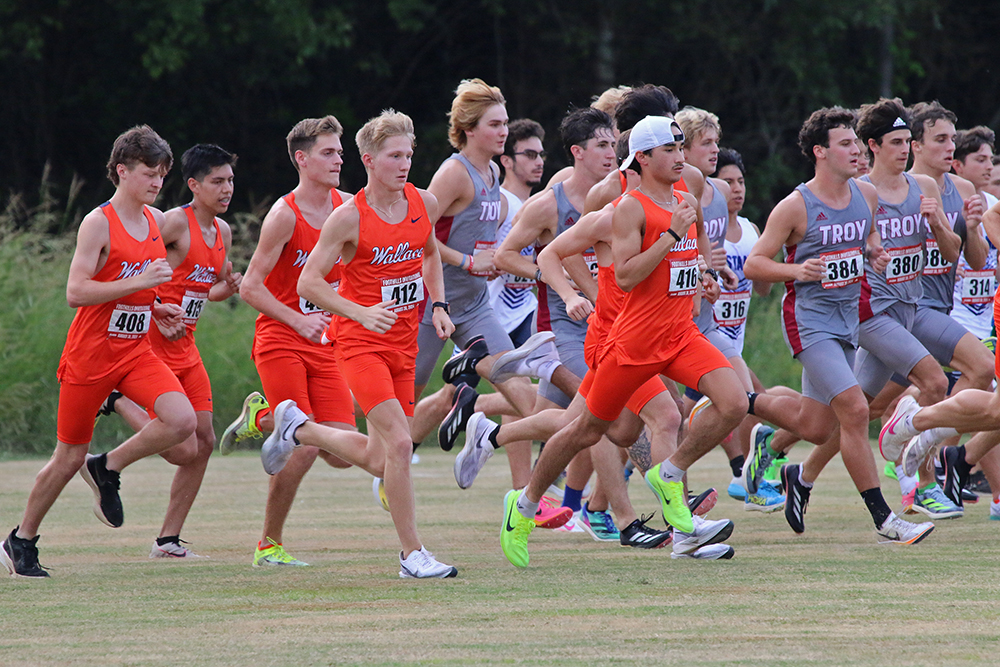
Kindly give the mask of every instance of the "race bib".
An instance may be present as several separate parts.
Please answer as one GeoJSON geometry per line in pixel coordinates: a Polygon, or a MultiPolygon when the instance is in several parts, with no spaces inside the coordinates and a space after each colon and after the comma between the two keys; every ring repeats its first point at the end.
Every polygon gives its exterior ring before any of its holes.
{"type": "MultiPolygon", "coordinates": [[[[330,316],[330,313],[326,311],[321,307],[300,296],[299,303],[300,310],[303,314],[308,315],[323,313],[330,316]]],[[[330,284],[336,291],[339,287],[339,281],[336,281],[330,284]]]]}
{"type": "Polygon", "coordinates": [[[187,290],[182,298],[181,307],[184,312],[182,318],[185,323],[190,324],[196,323],[202,313],[204,306],[208,299],[208,292],[198,292],[187,290]]]}
{"type": "Polygon", "coordinates": [[[987,269],[978,271],[966,270],[963,276],[961,286],[961,304],[982,304],[992,302],[996,290],[995,271],[987,269]]]}
{"type": "MultiPolygon", "coordinates": [[[[474,254],[482,251],[495,249],[496,243],[489,241],[475,241],[474,254]]],[[[475,270],[477,271],[471,271],[470,274],[476,276],[490,276],[489,272],[482,271],[475,270]]]]}
{"type": "Polygon", "coordinates": [[[382,278],[381,291],[382,301],[396,300],[396,304],[387,308],[392,311],[407,310],[412,308],[422,300],[424,295],[422,276],[419,272],[408,276],[396,278],[382,278]]]}
{"type": "Polygon", "coordinates": [[[887,249],[890,258],[885,270],[885,276],[887,284],[893,284],[905,282],[912,280],[919,276],[923,267],[922,265],[923,253],[920,244],[906,247],[887,249]]]}
{"type": "Polygon", "coordinates": [[[926,242],[927,250],[927,261],[923,271],[924,275],[940,275],[947,274],[951,269],[953,264],[945,260],[941,254],[936,239],[928,238],[926,242]]]}
{"type": "Polygon", "coordinates": [[[821,254],[820,259],[824,261],[826,268],[825,274],[822,280],[822,288],[827,289],[839,288],[859,282],[864,274],[863,254],[859,248],[852,248],[846,250],[821,254]]]}
{"type": "Polygon", "coordinates": [[[505,287],[508,289],[529,289],[535,286],[535,280],[512,274],[504,274],[505,278],[505,287]]]}
{"type": "Polygon", "coordinates": [[[596,253],[592,252],[583,254],[583,257],[595,281],[598,279],[598,274],[599,266],[596,253]]]}
{"type": "Polygon", "coordinates": [[[116,304],[110,318],[108,329],[108,337],[131,340],[142,338],[148,333],[152,317],[150,305],[138,305],[116,304]]]}
{"type": "Polygon", "coordinates": [[[729,327],[740,327],[746,322],[749,305],[752,293],[748,290],[736,292],[722,292],[714,305],[714,316],[718,326],[729,327]]]}
{"type": "Polygon", "coordinates": [[[698,266],[697,259],[692,259],[688,260],[674,260],[670,261],[670,286],[668,292],[670,297],[692,296],[696,293],[696,289],[698,282],[698,266]]]}

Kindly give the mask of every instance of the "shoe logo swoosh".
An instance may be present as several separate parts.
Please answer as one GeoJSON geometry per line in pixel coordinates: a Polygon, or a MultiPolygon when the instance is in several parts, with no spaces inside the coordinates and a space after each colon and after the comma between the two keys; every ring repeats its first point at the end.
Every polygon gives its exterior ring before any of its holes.
{"type": "Polygon", "coordinates": [[[286,440],[289,439],[289,430],[292,429],[292,433],[294,433],[294,429],[295,427],[294,423],[289,423],[285,428],[282,433],[282,439],[286,440]]]}
{"type": "Polygon", "coordinates": [[[515,527],[511,525],[510,520],[510,515],[508,515],[505,528],[507,532],[513,532],[515,529],[515,527]]]}

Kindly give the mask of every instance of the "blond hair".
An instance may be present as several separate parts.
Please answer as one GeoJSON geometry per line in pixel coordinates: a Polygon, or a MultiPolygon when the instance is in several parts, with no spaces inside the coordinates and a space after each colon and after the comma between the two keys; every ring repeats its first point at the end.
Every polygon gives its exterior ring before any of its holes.
{"type": "Polygon", "coordinates": [[[449,119],[449,127],[448,136],[450,144],[459,151],[466,146],[467,140],[466,132],[475,128],[479,121],[489,108],[495,105],[505,105],[506,101],[499,88],[486,84],[481,78],[463,80],[456,89],[451,109],[448,115],[449,119]]]}
{"type": "Polygon", "coordinates": [[[356,134],[355,141],[362,156],[366,154],[374,156],[381,148],[387,139],[397,136],[407,136],[411,142],[411,147],[415,146],[415,138],[413,122],[411,118],[405,114],[390,108],[383,110],[381,114],[369,120],[356,134]]]}
{"type": "Polygon", "coordinates": [[[328,135],[342,136],[343,128],[339,121],[331,114],[321,118],[309,118],[299,121],[291,130],[286,137],[288,152],[291,161],[298,171],[298,167],[294,154],[298,151],[308,152],[313,146],[319,136],[328,135]]]}
{"type": "Polygon", "coordinates": [[[590,106],[606,113],[614,119],[614,111],[624,95],[633,89],[629,86],[617,86],[606,90],[598,96],[594,96],[593,100],[590,106]]]}
{"type": "Polygon", "coordinates": [[[690,147],[694,141],[710,129],[714,129],[721,139],[722,132],[718,117],[714,113],[691,106],[686,106],[676,114],[675,119],[680,126],[685,136],[685,148],[690,147]]]}

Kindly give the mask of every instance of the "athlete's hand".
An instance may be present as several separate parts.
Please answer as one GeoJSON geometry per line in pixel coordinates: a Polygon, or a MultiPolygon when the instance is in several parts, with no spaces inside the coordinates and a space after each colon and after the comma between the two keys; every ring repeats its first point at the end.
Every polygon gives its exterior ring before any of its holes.
{"type": "Polygon", "coordinates": [[[869,261],[873,269],[874,270],[883,274],[890,260],[890,256],[881,244],[876,246],[869,247],[868,252],[869,261]]]}
{"type": "Polygon", "coordinates": [[[167,282],[172,278],[173,270],[168,262],[165,258],[159,258],[154,260],[136,277],[142,285],[143,290],[156,287],[167,282]]]}
{"type": "Polygon", "coordinates": [[[704,292],[704,297],[709,303],[714,304],[718,299],[721,293],[721,285],[709,274],[706,273],[701,275],[701,281],[704,292]]]}
{"type": "Polygon", "coordinates": [[[495,250],[491,249],[485,249],[471,255],[469,265],[467,269],[469,273],[484,274],[489,274],[495,278],[499,273],[494,263],[495,250]]]}
{"type": "Polygon", "coordinates": [[[575,321],[582,321],[586,319],[594,309],[592,304],[589,299],[578,294],[565,303],[567,314],[575,321]]]}
{"type": "Polygon", "coordinates": [[[686,236],[691,225],[695,223],[697,219],[697,213],[687,200],[683,200],[675,209],[671,217],[671,223],[670,228],[679,236],[683,239],[686,236]]]}
{"type": "Polygon", "coordinates": [[[154,316],[153,320],[163,337],[170,341],[176,341],[184,337],[188,332],[187,326],[182,322],[171,325],[162,320],[158,319],[154,316]]]}
{"type": "Polygon", "coordinates": [[[938,200],[932,197],[925,197],[922,193],[920,196],[920,213],[925,218],[928,223],[938,215],[938,200]]]}
{"type": "Polygon", "coordinates": [[[183,322],[184,310],[177,304],[154,302],[152,309],[152,314],[154,319],[162,321],[166,326],[173,326],[183,322]]]}
{"type": "Polygon", "coordinates": [[[739,281],[738,277],[733,270],[726,265],[719,269],[718,270],[723,283],[724,288],[731,291],[738,287],[739,281]]]}
{"type": "Polygon", "coordinates": [[[977,193],[968,199],[964,201],[963,210],[965,219],[967,224],[967,228],[974,228],[981,224],[984,211],[983,197],[977,193]]]}
{"type": "Polygon", "coordinates": [[[728,265],[726,260],[727,256],[724,246],[712,247],[712,267],[721,272],[728,265]]]}
{"type": "Polygon", "coordinates": [[[241,285],[243,276],[238,272],[233,272],[233,265],[231,261],[228,260],[223,272],[222,278],[225,282],[230,295],[237,294],[241,285]]]}
{"type": "Polygon", "coordinates": [[[802,282],[813,282],[822,280],[826,273],[826,266],[824,261],[818,258],[813,258],[807,260],[801,264],[796,265],[795,276],[795,280],[802,282]]]}
{"type": "Polygon", "coordinates": [[[322,344],[322,336],[331,321],[331,317],[325,313],[321,312],[313,315],[301,315],[293,325],[294,330],[304,338],[318,344],[322,344]]]}
{"type": "Polygon", "coordinates": [[[440,340],[446,340],[455,332],[455,326],[452,322],[449,315],[442,309],[433,309],[432,316],[432,323],[440,340]]]}
{"type": "Polygon", "coordinates": [[[357,321],[367,329],[376,333],[383,334],[387,332],[393,325],[398,318],[396,313],[387,309],[396,304],[396,299],[391,299],[369,307],[365,308],[357,321]]]}

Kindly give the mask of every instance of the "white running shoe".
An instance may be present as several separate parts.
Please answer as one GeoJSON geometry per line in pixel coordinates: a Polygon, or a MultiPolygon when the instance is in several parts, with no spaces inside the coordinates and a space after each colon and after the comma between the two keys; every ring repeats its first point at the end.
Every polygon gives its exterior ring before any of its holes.
{"type": "Polygon", "coordinates": [[[899,460],[904,447],[918,432],[912,426],[907,426],[906,422],[921,409],[913,396],[907,395],[900,399],[890,419],[881,430],[879,436],[879,445],[880,453],[886,461],[895,462],[899,460]]]}
{"type": "Polygon", "coordinates": [[[149,558],[174,558],[197,559],[208,558],[197,554],[179,542],[170,542],[160,545],[155,540],[150,553],[149,558]]]}
{"type": "Polygon", "coordinates": [[[580,524],[582,520],[581,517],[581,511],[576,511],[571,519],[567,523],[560,527],[553,529],[556,532],[579,533],[586,533],[585,529],[580,524]]]}
{"type": "Polygon", "coordinates": [[[476,412],[469,418],[466,428],[465,445],[456,457],[454,465],[454,476],[460,489],[469,489],[486,463],[493,455],[495,450],[488,437],[499,427],[481,412],[476,412]]]}
{"type": "Polygon", "coordinates": [[[410,555],[404,559],[400,551],[400,565],[401,569],[399,573],[400,578],[452,578],[457,576],[458,572],[457,568],[447,565],[436,560],[433,555],[423,547],[418,550],[412,551],[410,555]]]}
{"type": "Polygon", "coordinates": [[[724,544],[711,544],[700,548],[689,554],[672,553],[670,558],[677,559],[686,559],[688,558],[706,560],[718,560],[731,559],[735,552],[732,546],[724,544]]]}
{"type": "Polygon", "coordinates": [[[902,451],[902,465],[905,475],[909,477],[913,477],[917,475],[919,468],[927,457],[938,443],[931,437],[929,431],[925,431],[910,439],[902,451]]]}
{"type": "Polygon", "coordinates": [[[917,544],[934,530],[934,524],[930,522],[920,523],[919,524],[908,522],[899,517],[895,513],[891,513],[882,526],[876,531],[878,536],[885,538],[885,540],[879,540],[879,544],[917,544]]]}
{"type": "Polygon", "coordinates": [[[550,331],[536,333],[517,349],[503,353],[496,358],[490,374],[489,381],[494,384],[498,384],[515,377],[527,377],[538,379],[551,375],[548,371],[561,363],[554,341],[556,335],[550,331]]]}
{"type": "Polygon", "coordinates": [[[273,431],[263,444],[261,451],[261,460],[265,471],[270,475],[275,475],[282,470],[296,447],[300,446],[294,435],[296,430],[308,420],[307,415],[299,409],[293,400],[289,399],[278,404],[273,413],[275,427],[273,431]]]}
{"type": "Polygon", "coordinates": [[[724,519],[720,520],[708,520],[696,515],[692,516],[694,528],[693,533],[684,533],[674,528],[673,553],[680,555],[688,555],[705,546],[723,542],[729,538],[733,531],[734,525],[732,521],[724,519]]]}
{"type": "Polygon", "coordinates": [[[384,479],[375,477],[373,480],[372,489],[374,497],[378,506],[388,512],[389,511],[388,499],[385,490],[384,479]]]}

